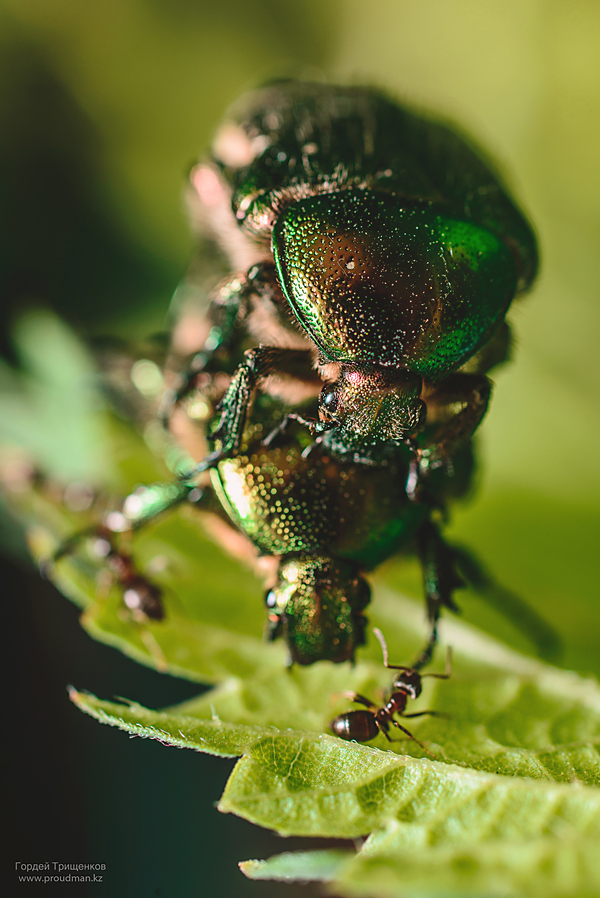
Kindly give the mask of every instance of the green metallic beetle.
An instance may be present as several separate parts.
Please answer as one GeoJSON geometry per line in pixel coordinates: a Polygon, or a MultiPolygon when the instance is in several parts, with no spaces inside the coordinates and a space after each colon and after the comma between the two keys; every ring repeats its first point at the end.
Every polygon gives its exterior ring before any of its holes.
{"type": "MultiPolygon", "coordinates": [[[[219,516],[222,526],[212,532],[228,551],[257,564],[257,573],[266,578],[267,637],[284,639],[292,662],[306,665],[322,660],[341,662],[354,659],[356,649],[365,642],[366,609],[371,597],[366,575],[391,556],[416,554],[421,564],[428,622],[427,639],[413,665],[420,669],[430,660],[437,641],[437,623],[443,607],[456,611],[453,592],[467,583],[513,619],[547,657],[556,651],[556,638],[546,625],[511,592],[499,586],[466,550],[445,543],[440,526],[447,508],[469,490],[475,465],[470,441],[452,457],[452,464],[430,471],[428,489],[433,502],[412,502],[405,487],[413,453],[405,444],[388,448],[388,455],[377,464],[359,462],[330,450],[326,439],[314,446],[310,430],[297,420],[269,440],[274,424],[287,409],[267,394],[259,393],[249,416],[238,453],[215,463],[210,472],[187,483],[158,483],[138,490],[124,501],[118,513],[110,512],[94,534],[104,544],[103,555],[123,589],[125,604],[136,619],[159,618],[169,614],[156,587],[135,565],[127,538],[125,554],[120,549],[121,534],[135,530],[182,502],[190,502],[198,512],[219,516]],[[242,551],[224,522],[246,537],[249,551],[242,551]]],[[[187,439],[180,430],[182,442],[193,443],[193,432],[200,433],[214,415],[213,391],[224,371],[205,378],[189,398],[188,410],[206,405],[208,418],[200,425],[189,415],[187,439]]],[[[309,415],[316,401],[311,399],[300,408],[309,415]]]]}
{"type": "MultiPolygon", "coordinates": [[[[458,553],[443,540],[438,524],[440,515],[427,504],[411,502],[405,488],[411,457],[410,448],[400,444],[380,464],[370,465],[335,456],[322,441],[307,455],[313,437],[304,425],[296,421],[270,441],[264,440],[286,408],[267,395],[259,395],[247,423],[239,451],[232,457],[220,459],[210,470],[210,482],[179,484],[153,484],[128,497],[117,514],[111,512],[93,534],[106,542],[104,553],[123,590],[127,607],[136,618],[152,617],[158,619],[168,613],[155,586],[136,567],[128,549],[125,555],[119,549],[120,534],[137,529],[182,502],[190,501],[195,509],[218,516],[246,537],[260,559],[273,559],[266,567],[267,638],[284,638],[291,662],[306,665],[322,659],[338,663],[354,659],[356,649],[365,643],[365,611],[370,599],[370,587],[364,576],[396,553],[416,553],[421,560],[429,623],[429,636],[419,658],[422,666],[429,659],[437,639],[437,623],[442,606],[456,610],[452,597],[454,589],[464,584],[457,569],[458,553]]],[[[431,474],[431,490],[441,508],[469,489],[473,462],[470,445],[456,455],[451,473],[442,467],[431,474]]],[[[239,553],[239,546],[221,525],[218,537],[226,549],[239,553]]],[[[207,399],[210,393],[206,380],[191,402],[207,399]]],[[[67,542],[56,557],[72,548],[67,542]]]]}
{"type": "MultiPolygon", "coordinates": [[[[411,451],[402,445],[384,465],[367,465],[337,458],[321,443],[307,457],[302,453],[311,436],[302,425],[293,424],[275,445],[264,446],[262,427],[254,431],[234,457],[221,460],[211,471],[212,486],[231,520],[252,542],[261,554],[278,558],[277,572],[266,597],[270,638],[284,636],[292,661],[306,665],[324,659],[338,662],[354,658],[355,649],[364,643],[365,611],[371,593],[364,575],[395,553],[415,549],[422,562],[431,633],[424,653],[430,653],[436,640],[435,628],[441,604],[456,610],[451,591],[463,583],[455,569],[453,551],[445,544],[426,504],[410,502],[405,489],[411,451]]],[[[468,450],[459,461],[460,477],[436,471],[436,495],[440,503],[468,488],[471,456],[468,450]]]]}
{"type": "MultiPolygon", "coordinates": [[[[324,384],[312,428],[319,439],[329,430],[337,452],[363,461],[376,460],[383,444],[408,444],[414,451],[411,495],[415,496],[420,475],[451,456],[458,445],[468,440],[485,413],[491,389],[485,372],[506,358],[511,337],[503,319],[514,296],[530,287],[537,268],[536,240],[529,226],[490,169],[468,143],[448,127],[407,111],[374,90],[289,81],[269,85],[242,99],[216,133],[212,159],[192,171],[192,216],[224,247],[234,268],[247,266],[223,287],[230,311],[229,324],[216,330],[215,347],[228,342],[234,328],[244,326],[246,338],[256,340],[232,379],[223,401],[217,448],[199,467],[199,471],[238,451],[253,391],[275,376],[301,383],[314,381],[316,372],[324,384]]],[[[186,393],[183,385],[171,396],[172,403],[186,393]]],[[[195,360],[196,370],[207,360],[195,360]]]]}
{"type": "MultiPolygon", "coordinates": [[[[282,81],[243,98],[216,134],[212,158],[192,170],[189,202],[192,222],[204,239],[204,254],[178,294],[170,370],[179,370],[182,357],[193,354],[192,362],[166,394],[162,414],[181,443],[183,418],[197,419],[203,450],[186,446],[198,465],[175,487],[152,486],[128,524],[133,528],[192,494],[198,505],[228,518],[262,554],[277,559],[277,571],[267,599],[271,636],[284,635],[293,661],[305,664],[321,659],[345,661],[362,642],[369,589],[362,575],[396,552],[416,549],[422,561],[430,632],[418,666],[431,657],[441,606],[454,607],[452,596],[470,562],[444,543],[437,526],[449,501],[467,491],[472,471],[471,436],[486,411],[491,385],[485,374],[508,357],[511,336],[503,318],[514,296],[532,284],[537,264],[535,239],[529,227],[484,161],[451,129],[408,112],[374,90],[282,81]],[[214,287],[219,247],[233,275],[214,287]],[[212,485],[199,484],[195,476],[209,470],[212,485]]],[[[148,584],[131,565],[125,569],[132,608],[139,580],[139,613],[146,614],[148,584]]]]}

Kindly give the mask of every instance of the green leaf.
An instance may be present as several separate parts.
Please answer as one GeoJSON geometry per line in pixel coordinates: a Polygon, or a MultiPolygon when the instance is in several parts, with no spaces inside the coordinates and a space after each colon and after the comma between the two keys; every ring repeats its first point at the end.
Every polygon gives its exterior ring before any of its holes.
{"type": "Polygon", "coordinates": [[[68,479],[90,479],[95,482],[107,481],[109,467],[105,451],[106,435],[102,416],[98,414],[99,398],[94,385],[94,368],[91,358],[72,332],[53,313],[40,309],[26,314],[18,321],[13,333],[14,344],[26,372],[19,376],[4,362],[0,362],[0,442],[25,451],[43,469],[68,479]]]}
{"type": "Polygon", "coordinates": [[[164,744],[200,751],[224,757],[238,757],[268,733],[264,727],[247,727],[226,723],[219,720],[203,721],[170,713],[150,711],[135,703],[121,704],[100,701],[96,697],[70,688],[69,695],[72,701],[82,710],[103,723],[121,728],[132,735],[157,740],[164,744]]]}
{"type": "Polygon", "coordinates": [[[600,836],[600,788],[487,773],[440,762],[401,756],[322,735],[272,728],[233,727],[217,719],[201,722],[176,711],[152,712],[135,705],[123,706],[75,693],[78,705],[99,719],[133,733],[183,747],[224,755],[243,754],[230,778],[218,807],[286,835],[352,838],[371,834],[357,855],[318,853],[308,859],[286,855],[265,865],[243,865],[243,871],[260,878],[332,879],[337,893],[351,895],[542,895],[597,894],[600,881],[597,841],[600,836]]]}
{"type": "MultiPolygon", "coordinates": [[[[406,722],[420,743],[402,736],[389,743],[380,734],[370,746],[344,742],[329,735],[330,720],[351,707],[343,692],[356,691],[382,702],[393,675],[382,666],[380,649],[373,639],[358,654],[357,665],[324,663],[286,669],[283,645],[263,643],[263,588],[259,580],[212,543],[218,524],[185,505],[134,534],[131,549],[137,568],[161,589],[166,616],[160,621],[136,621],[124,605],[122,592],[93,550],[95,535],[75,541],[72,551],[48,570],[57,585],[82,608],[82,623],[91,634],[154,668],[215,685],[208,693],[175,707],[154,712],[134,703],[106,702],[72,689],[71,698],[84,712],[127,733],[220,756],[239,757],[221,800],[220,809],[288,835],[366,840],[360,849],[286,854],[266,862],[245,862],[242,870],[252,878],[329,882],[337,894],[352,896],[500,895],[527,896],[600,895],[600,866],[594,850],[600,831],[600,688],[596,682],[530,659],[457,621],[445,619],[440,630],[443,642],[455,650],[451,680],[424,679],[423,695],[408,709],[412,713],[431,709],[447,713],[447,718],[423,716],[406,722]]],[[[50,556],[65,538],[91,528],[114,506],[109,495],[98,494],[87,511],[74,512],[49,460],[50,478],[19,492],[17,503],[29,528],[30,545],[37,560],[50,556]]],[[[139,434],[99,412],[105,483],[120,494],[167,474],[139,434]]],[[[384,576],[376,578],[369,619],[385,633],[392,662],[409,663],[423,643],[423,608],[386,587],[384,576]]],[[[82,360],[75,359],[68,375],[55,377],[57,401],[49,400],[53,428],[74,411],[64,397],[82,360]]],[[[30,372],[50,371],[51,363],[28,355],[30,372]]],[[[6,383],[15,396],[21,387],[9,371],[6,383]]],[[[27,342],[43,349],[44,328],[27,342]]],[[[24,402],[30,424],[37,405],[24,402]]],[[[442,670],[441,650],[431,670],[442,670]]],[[[39,385],[21,396],[39,396],[39,385]]]]}
{"type": "Polygon", "coordinates": [[[599,895],[600,889],[600,865],[598,861],[598,837],[581,837],[566,826],[561,834],[528,839],[500,840],[454,847],[405,849],[394,843],[391,828],[380,837],[389,839],[384,850],[368,843],[352,862],[344,866],[336,880],[336,891],[346,896],[377,896],[381,898],[402,898],[415,895],[456,896],[526,896],[530,898],[582,898],[599,895]]]}
{"type": "Polygon", "coordinates": [[[341,868],[352,856],[349,851],[327,850],[304,852],[290,852],[275,856],[267,861],[251,860],[239,863],[239,867],[248,878],[258,880],[274,880],[287,882],[298,881],[304,882],[317,881],[332,881],[341,868]]]}
{"type": "MultiPolygon", "coordinates": [[[[217,754],[241,755],[221,798],[220,809],[286,835],[355,839],[369,836],[358,853],[303,853],[243,864],[242,871],[253,878],[329,882],[337,895],[374,896],[474,895],[557,896],[600,894],[600,861],[595,847],[600,836],[600,793],[598,773],[600,690],[597,683],[527,658],[459,623],[446,621],[443,632],[455,649],[455,668],[449,681],[425,681],[425,695],[413,706],[449,709],[451,720],[410,720],[410,726],[437,758],[429,761],[413,741],[379,742],[387,750],[341,741],[323,732],[334,713],[349,706],[336,692],[351,688],[372,694],[379,684],[389,683],[390,674],[377,662],[366,659],[355,666],[324,663],[285,671],[266,668],[245,679],[231,678],[199,698],[161,712],[105,702],[77,693],[78,706],[105,722],[164,743],[217,754]]],[[[381,588],[374,601],[396,658],[411,641],[421,615],[416,607],[381,588]]]]}

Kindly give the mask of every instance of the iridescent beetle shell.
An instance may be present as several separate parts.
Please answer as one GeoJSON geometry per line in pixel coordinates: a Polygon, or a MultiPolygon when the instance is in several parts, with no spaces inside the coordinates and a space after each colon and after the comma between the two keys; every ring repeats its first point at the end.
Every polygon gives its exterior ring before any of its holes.
{"type": "Polygon", "coordinates": [[[330,456],[323,447],[318,447],[306,458],[302,456],[302,445],[291,431],[281,446],[265,447],[256,439],[236,457],[222,460],[211,472],[212,485],[233,523],[249,537],[261,554],[280,557],[276,581],[267,594],[267,609],[272,637],[282,635],[288,644],[292,660],[305,665],[319,659],[342,661],[354,658],[354,649],[364,642],[364,610],[370,600],[370,590],[362,575],[410,542],[428,512],[426,508],[410,502],[405,491],[409,452],[405,448],[387,467],[343,463],[330,456]]]}
{"type": "Polygon", "coordinates": [[[400,367],[431,379],[457,368],[484,344],[505,314],[516,289],[517,271],[509,248],[490,231],[468,220],[451,217],[436,206],[408,203],[398,197],[353,189],[341,193],[311,198],[288,207],[278,220],[272,237],[275,259],[283,290],[299,320],[328,360],[353,363],[370,362],[400,367]]]}
{"type": "Polygon", "coordinates": [[[460,367],[491,337],[516,293],[529,287],[537,268],[536,244],[532,231],[487,164],[453,130],[401,108],[374,90],[285,81],[265,88],[245,98],[217,137],[214,154],[233,190],[233,209],[241,225],[257,237],[270,239],[282,289],[297,318],[328,360],[359,364],[367,362],[398,366],[434,380],[460,367]],[[237,156],[230,150],[237,140],[237,156]]]}
{"type": "MultiPolygon", "coordinates": [[[[236,527],[247,535],[262,555],[279,557],[276,581],[267,592],[266,601],[271,637],[284,636],[293,662],[307,665],[323,658],[337,662],[353,659],[355,648],[364,643],[365,609],[370,599],[370,589],[363,575],[399,551],[408,549],[421,525],[431,513],[427,505],[410,502],[405,487],[411,453],[406,446],[398,447],[385,464],[373,466],[342,461],[329,453],[324,445],[316,445],[307,458],[303,453],[302,428],[291,427],[275,446],[264,446],[259,437],[251,438],[238,455],[220,461],[211,471],[211,483],[223,507],[236,527]]],[[[470,478],[470,452],[462,463],[463,470],[449,478],[443,471],[436,472],[436,484],[440,502],[464,491],[470,478]]]]}

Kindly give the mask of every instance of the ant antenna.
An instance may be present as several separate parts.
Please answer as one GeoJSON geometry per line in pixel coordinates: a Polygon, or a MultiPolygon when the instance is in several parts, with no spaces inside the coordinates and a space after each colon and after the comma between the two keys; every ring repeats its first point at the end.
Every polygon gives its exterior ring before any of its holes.
{"type": "Polygon", "coordinates": [[[382,632],[379,628],[373,628],[373,632],[379,642],[382,649],[384,666],[389,669],[394,669],[411,671],[413,668],[403,665],[394,665],[389,663],[388,651],[387,644],[382,632]]]}
{"type": "Polygon", "coordinates": [[[387,668],[388,666],[388,653],[387,644],[382,632],[380,629],[375,627],[372,632],[376,637],[382,649],[384,666],[387,668]]]}
{"type": "MultiPolygon", "coordinates": [[[[389,669],[394,669],[411,671],[413,670],[417,671],[421,665],[413,667],[398,665],[393,665],[389,663],[388,649],[386,641],[382,631],[378,628],[373,628],[373,632],[379,642],[382,649],[384,666],[389,669]]],[[[445,673],[430,673],[422,674],[421,678],[428,677],[442,679],[450,679],[452,671],[452,647],[448,646],[446,653],[446,666],[445,673]]]]}

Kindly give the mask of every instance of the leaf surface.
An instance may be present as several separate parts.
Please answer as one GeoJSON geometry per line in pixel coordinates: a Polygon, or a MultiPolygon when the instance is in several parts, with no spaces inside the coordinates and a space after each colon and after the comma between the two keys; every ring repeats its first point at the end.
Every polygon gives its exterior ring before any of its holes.
{"type": "MultiPolygon", "coordinates": [[[[263,643],[263,586],[250,572],[215,546],[216,523],[185,505],[135,534],[128,547],[139,571],[161,589],[165,612],[163,621],[136,621],[125,607],[122,591],[94,550],[94,531],[74,542],[73,550],[48,570],[58,587],[82,608],[82,623],[91,635],[115,646],[146,665],[215,686],[195,700],[156,712],[134,703],[106,702],[72,689],[71,698],[86,713],[129,734],[220,756],[239,758],[221,800],[220,809],[288,835],[366,840],[358,850],[287,853],[266,862],[245,862],[243,872],[256,879],[328,881],[336,894],[352,896],[541,896],[600,895],[600,863],[596,848],[600,834],[600,689],[596,682],[530,659],[459,622],[444,619],[441,640],[455,649],[451,680],[424,680],[423,694],[407,711],[442,710],[448,718],[419,717],[405,722],[434,760],[412,739],[396,738],[390,744],[380,735],[370,746],[344,742],[328,734],[331,718],[350,709],[348,689],[381,702],[393,679],[373,638],[358,654],[357,665],[324,663],[286,669],[283,646],[263,643]]],[[[74,383],[88,372],[88,364],[68,335],[54,328],[59,359],[39,328],[21,331],[21,353],[30,370],[28,388],[9,369],[0,373],[6,385],[10,427],[4,438],[39,454],[49,475],[16,498],[36,560],[50,557],[64,539],[94,527],[122,496],[142,483],[170,476],[140,435],[103,411],[91,414],[85,390],[70,403],[74,383]],[[106,485],[86,511],[73,511],[59,476],[99,478],[106,485]],[[47,452],[40,450],[37,409],[44,406],[47,452]],[[59,456],[66,432],[72,433],[70,453],[59,456]],[[86,461],[91,442],[102,451],[86,461]]],[[[423,644],[423,608],[388,588],[393,566],[376,579],[369,619],[385,633],[393,663],[409,663],[423,644]]],[[[442,671],[441,652],[432,668],[442,671]]]]}
{"type": "Polygon", "coordinates": [[[439,762],[403,756],[327,736],[269,727],[232,726],[219,720],[202,721],[176,712],[152,712],[135,705],[125,706],[100,701],[84,694],[72,695],[79,706],[104,722],[164,743],[227,756],[242,754],[229,780],[219,806],[221,811],[233,813],[286,835],[319,836],[354,839],[369,835],[360,851],[285,854],[266,863],[248,862],[241,867],[251,878],[330,881],[341,895],[542,895],[597,894],[600,883],[600,858],[596,849],[600,835],[600,788],[489,773],[439,762]]]}

